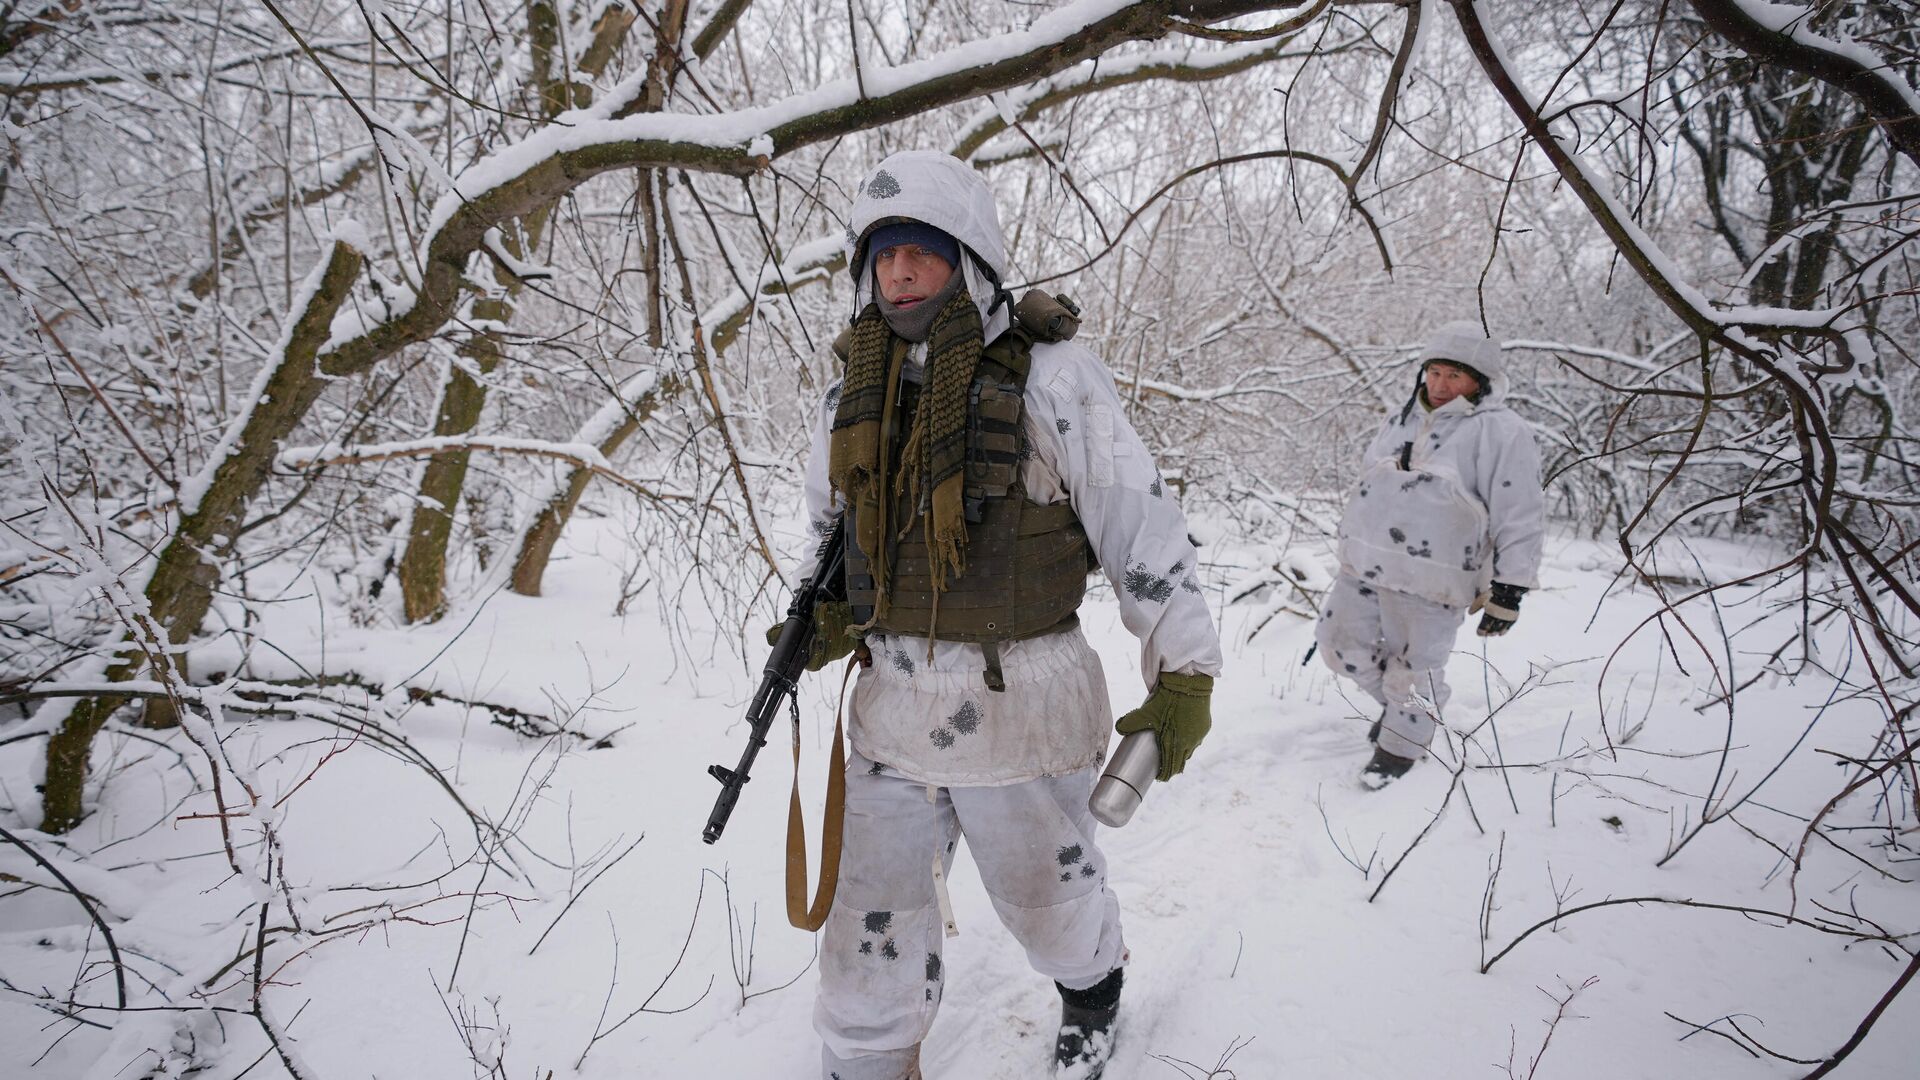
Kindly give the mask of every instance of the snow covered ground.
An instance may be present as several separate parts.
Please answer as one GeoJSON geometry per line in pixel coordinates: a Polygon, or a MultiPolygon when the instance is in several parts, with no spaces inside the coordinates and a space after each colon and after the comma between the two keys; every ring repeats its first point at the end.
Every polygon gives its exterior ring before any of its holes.
{"type": "MultiPolygon", "coordinates": [[[[1920,926],[1920,886],[1888,880],[1920,869],[1885,857],[1887,809],[1868,790],[1840,807],[1847,853],[1815,840],[1796,883],[1780,855],[1850,774],[1828,753],[1865,754],[1883,716],[1869,701],[1828,702],[1831,681],[1768,678],[1741,696],[1726,769],[1727,718],[1698,647],[1673,620],[1614,648],[1658,607],[1650,593],[1615,584],[1604,548],[1561,540],[1514,633],[1485,647],[1462,634],[1447,723],[1466,732],[1500,707],[1468,758],[1524,767],[1464,771],[1430,760],[1379,794],[1356,784],[1372,712],[1304,656],[1312,628],[1285,615],[1246,642],[1259,602],[1225,610],[1228,665],[1214,700],[1215,731],[1183,777],[1155,788],[1132,825],[1104,835],[1132,954],[1114,1079],[1191,1077],[1624,1078],[1804,1076],[1810,1066],[1767,1060],[1692,1025],[1739,1026],[1782,1054],[1817,1059],[1842,1043],[1907,963],[1891,949],[1739,912],[1647,904],[1588,909],[1530,935],[1483,975],[1481,962],[1560,910],[1615,897],[1667,897],[1828,918],[1821,906],[1855,912],[1897,933],[1920,926]],[[1710,789],[1721,811],[1766,778],[1757,794],[1656,866],[1699,819],[1710,789]]],[[[616,618],[622,532],[580,522],[538,601],[496,591],[430,629],[367,631],[319,618],[303,587],[272,609],[249,674],[284,679],[304,667],[438,692],[393,722],[478,812],[515,833],[490,870],[469,859],[482,839],[448,793],[418,767],[315,721],[261,720],[223,728],[232,755],[254,763],[281,830],[294,903],[272,903],[262,1002],[310,1078],[568,1078],[815,1077],[813,938],[786,925],[781,901],[787,742],[778,731],[719,846],[698,838],[716,789],[706,765],[734,762],[746,737],[738,718],[762,651],[755,642],[744,661],[706,613],[688,612],[672,647],[649,590],[616,618]],[[516,735],[454,697],[561,715],[589,738],[516,735]]],[[[260,895],[228,871],[206,796],[189,793],[198,753],[178,734],[115,730],[95,750],[101,801],[60,864],[98,899],[126,958],[133,1004],[183,1003],[194,986],[220,988],[216,1003],[246,1011],[260,895]]],[[[117,991],[99,938],[69,895],[0,881],[0,975],[20,993],[0,994],[0,1077],[179,1076],[232,1080],[268,1051],[257,1025],[239,1012],[92,1013],[112,1030],[63,1022],[28,999],[40,990],[111,1004],[117,991]]],[[[928,1077],[1004,1080],[1045,1076],[1058,1000],[1002,929],[964,858],[953,882],[960,936],[948,943],[946,1002],[924,1053],[928,1077]]],[[[1920,991],[1898,1000],[1838,1076],[1917,1077],[1920,991]]],[[[0,745],[0,823],[55,853],[55,841],[23,830],[38,814],[32,786],[42,741],[0,745]]],[[[1135,646],[1099,593],[1083,619],[1123,709],[1141,697],[1135,646]]],[[[812,678],[802,701],[807,801],[816,822],[837,676],[812,678]]],[[[1743,680],[1797,623],[1790,609],[1735,642],[1735,673],[1743,680]]],[[[0,852],[0,874],[40,882],[44,874],[11,846],[0,852]]],[[[1711,608],[1693,608],[1690,629],[1719,651],[1711,608]]],[[[1842,633],[1821,641],[1832,666],[1858,663],[1842,633]]],[[[238,659],[215,648],[194,659],[202,676],[238,659]]],[[[1729,627],[1761,616],[1753,602],[1722,611],[1729,627]]],[[[1759,556],[1725,546],[1710,563],[1737,566],[1759,556]]],[[[1912,848],[1913,807],[1892,810],[1912,848]]],[[[1214,566],[1216,584],[1245,570],[1214,566]]]]}

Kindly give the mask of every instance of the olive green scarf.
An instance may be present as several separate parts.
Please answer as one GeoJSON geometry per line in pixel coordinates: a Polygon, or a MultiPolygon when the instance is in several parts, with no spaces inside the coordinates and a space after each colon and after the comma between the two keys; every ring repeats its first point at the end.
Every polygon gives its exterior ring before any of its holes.
{"type": "Polygon", "coordinates": [[[897,385],[909,346],[888,327],[877,305],[870,304],[855,321],[843,385],[830,435],[829,480],[853,512],[854,538],[872,566],[879,600],[874,618],[885,613],[888,541],[905,534],[924,516],[936,593],[963,570],[966,538],[963,498],[969,392],[983,349],[983,328],[978,308],[964,287],[950,298],[934,320],[927,339],[927,373],[898,462],[888,462],[881,433],[897,429],[901,419],[892,415],[897,396],[888,392],[897,385]],[[887,519],[897,496],[911,510],[907,520],[893,526],[887,519]]]}

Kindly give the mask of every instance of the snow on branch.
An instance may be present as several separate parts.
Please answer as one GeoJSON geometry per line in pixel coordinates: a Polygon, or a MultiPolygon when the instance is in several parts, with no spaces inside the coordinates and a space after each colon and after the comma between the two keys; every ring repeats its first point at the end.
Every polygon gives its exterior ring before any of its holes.
{"type": "MultiPolygon", "coordinates": [[[[22,70],[0,70],[0,93],[23,95],[130,81],[155,83],[179,79],[200,79],[302,54],[306,50],[297,45],[251,52],[222,59],[210,66],[137,70],[115,67],[103,67],[60,71],[22,70]]],[[[317,52],[327,52],[365,45],[364,39],[339,38],[309,42],[308,47],[317,52]]]]}
{"type": "Polygon", "coordinates": [[[1891,62],[1860,42],[1823,36],[1809,27],[1817,12],[1810,8],[1751,0],[1690,0],[1693,8],[1713,31],[1744,51],[1764,61],[1828,83],[1856,98],[1881,126],[1888,139],[1915,164],[1920,164],[1920,92],[1899,78],[1891,62]]]}
{"type": "MultiPolygon", "coordinates": [[[[1834,324],[1845,311],[1750,307],[1716,308],[1616,197],[1593,165],[1584,159],[1574,138],[1557,133],[1522,83],[1519,69],[1488,30],[1478,0],[1449,0],[1468,45],[1485,74],[1532,140],[1582,203],[1622,257],[1662,303],[1703,343],[1713,343],[1766,375],[1790,402],[1798,476],[1793,479],[1819,544],[1830,545],[1840,568],[1887,655],[1909,676],[1916,669],[1878,606],[1883,595],[1908,613],[1920,614],[1920,592],[1896,564],[1903,554],[1883,550],[1844,513],[1836,511],[1844,462],[1827,410],[1834,388],[1816,380],[1837,375],[1842,386],[1857,374],[1852,333],[1834,324]],[[1824,339],[1838,355],[1838,363],[1825,363],[1782,340],[1808,334],[1824,339]]],[[[1667,474],[1670,482],[1691,455],[1691,444],[1667,474]]],[[[1623,529],[1623,546],[1636,521],[1623,529]]],[[[1710,384],[1702,407],[1712,401],[1710,384]]]]}
{"type": "MultiPolygon", "coordinates": [[[[1083,96],[1126,85],[1150,81],[1204,82],[1243,72],[1286,55],[1292,36],[1275,40],[1246,42],[1210,50],[1191,46],[1170,46],[1082,63],[1053,76],[1007,92],[973,115],[963,126],[950,152],[955,156],[970,161],[987,142],[1011,126],[1008,115],[1027,122],[1051,108],[1083,96]]],[[[1313,51],[1322,54],[1328,46],[1313,51]]]]}
{"type": "Polygon", "coordinates": [[[751,318],[761,300],[789,293],[804,285],[827,280],[832,273],[844,268],[846,255],[843,238],[836,234],[814,239],[792,247],[779,262],[768,261],[762,268],[752,296],[737,289],[709,306],[701,317],[702,324],[710,328],[711,349],[717,354],[726,350],[740,330],[751,318]]]}
{"type": "Polygon", "coordinates": [[[425,438],[414,440],[346,446],[332,444],[284,449],[276,460],[280,467],[293,471],[349,464],[365,464],[407,458],[429,457],[453,450],[478,451],[548,458],[570,462],[652,501],[689,501],[693,498],[685,493],[663,492],[632,479],[619,472],[592,442],[557,442],[525,438],[468,435],[425,438]]]}
{"type": "MultiPolygon", "coordinates": [[[[1665,370],[1664,366],[1656,364],[1648,359],[1597,346],[1570,343],[1528,339],[1516,339],[1501,343],[1502,350],[1561,353],[1603,360],[1645,373],[1652,374],[1665,370]]],[[[1664,352],[1675,342],[1671,339],[1655,347],[1651,352],[1654,356],[1664,352]]]]}
{"type": "Polygon", "coordinates": [[[487,230],[483,235],[483,247],[487,254],[513,278],[524,281],[551,279],[556,273],[552,267],[531,263],[516,256],[507,248],[500,228],[496,227],[487,230]]]}
{"type": "Polygon", "coordinates": [[[1246,2],[1234,0],[1082,0],[1040,17],[1025,30],[962,44],[928,58],[829,83],[765,106],[701,115],[640,111],[647,76],[637,72],[589,109],[569,111],[523,140],[485,157],[459,175],[434,207],[418,261],[424,270],[418,294],[381,323],[340,326],[321,357],[322,373],[334,377],[358,373],[401,348],[430,338],[457,310],[466,260],[482,246],[485,231],[553,201],[599,174],[615,169],[654,168],[748,176],[791,151],[1032,81],[1096,57],[1127,41],[1159,38],[1170,31],[1174,8],[1190,21],[1206,23],[1267,11],[1299,9],[1304,2],[1246,2]]]}

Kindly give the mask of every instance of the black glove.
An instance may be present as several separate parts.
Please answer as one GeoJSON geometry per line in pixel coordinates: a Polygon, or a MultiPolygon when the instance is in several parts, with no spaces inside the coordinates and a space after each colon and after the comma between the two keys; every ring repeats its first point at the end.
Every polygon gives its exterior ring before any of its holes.
{"type": "Polygon", "coordinates": [[[1524,587],[1496,581],[1491,584],[1484,604],[1482,617],[1477,629],[1478,636],[1487,637],[1504,635],[1518,619],[1522,599],[1528,590],[1524,587]]]}

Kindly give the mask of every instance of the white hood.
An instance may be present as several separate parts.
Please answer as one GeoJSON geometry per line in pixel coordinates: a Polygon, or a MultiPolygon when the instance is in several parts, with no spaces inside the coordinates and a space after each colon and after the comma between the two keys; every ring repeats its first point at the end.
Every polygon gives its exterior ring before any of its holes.
{"type": "Polygon", "coordinates": [[[1443,325],[1433,332],[1420,354],[1422,374],[1427,363],[1434,360],[1452,361],[1472,367],[1487,379],[1489,388],[1479,404],[1488,405],[1504,400],[1508,387],[1503,353],[1498,343],[1491,340],[1481,331],[1479,324],[1469,321],[1454,321],[1443,325]]]}
{"type": "Polygon", "coordinates": [[[952,235],[984,265],[991,278],[969,259],[963,259],[964,283],[982,311],[986,339],[991,341],[1011,323],[1006,304],[989,314],[998,284],[1009,280],[1010,264],[993,194],[974,168],[946,153],[914,149],[890,155],[860,182],[851,212],[846,240],[849,270],[856,276],[855,311],[863,310],[872,297],[871,276],[864,272],[864,242],[875,227],[897,220],[910,220],[932,225],[952,235]]]}

